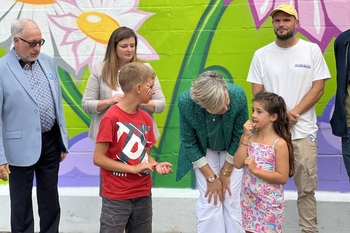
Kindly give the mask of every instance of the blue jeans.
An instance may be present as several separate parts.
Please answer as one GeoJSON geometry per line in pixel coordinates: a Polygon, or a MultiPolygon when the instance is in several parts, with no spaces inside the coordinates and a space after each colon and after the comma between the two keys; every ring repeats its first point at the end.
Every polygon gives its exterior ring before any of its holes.
{"type": "Polygon", "coordinates": [[[342,152],[344,164],[349,178],[350,178],[350,128],[347,129],[348,135],[348,137],[342,137],[342,141],[341,139],[342,145],[342,152]]]}

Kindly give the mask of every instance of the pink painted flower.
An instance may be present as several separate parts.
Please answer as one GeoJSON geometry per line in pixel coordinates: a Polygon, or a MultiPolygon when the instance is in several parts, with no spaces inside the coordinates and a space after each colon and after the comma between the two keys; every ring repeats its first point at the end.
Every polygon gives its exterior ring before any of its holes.
{"type": "Polygon", "coordinates": [[[258,28],[267,20],[272,20],[269,17],[269,13],[278,5],[287,3],[293,5],[297,10],[299,17],[299,26],[297,30],[311,41],[317,43],[323,51],[324,51],[333,37],[337,37],[340,33],[348,29],[350,20],[349,8],[350,2],[347,0],[334,2],[333,0],[321,0],[317,1],[301,0],[292,0],[288,1],[284,0],[249,0],[249,2],[256,26],[258,28]]]}

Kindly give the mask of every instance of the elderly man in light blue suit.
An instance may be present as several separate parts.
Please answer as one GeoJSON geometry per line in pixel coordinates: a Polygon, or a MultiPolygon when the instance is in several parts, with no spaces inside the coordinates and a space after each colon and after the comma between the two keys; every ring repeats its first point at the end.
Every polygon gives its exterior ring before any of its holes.
{"type": "Polygon", "coordinates": [[[45,41],[42,37],[41,31],[35,22],[29,19],[22,19],[14,22],[11,28],[14,47],[0,61],[0,179],[6,181],[9,177],[9,182],[11,206],[11,232],[34,232],[34,222],[32,204],[32,190],[34,175],[36,179],[37,198],[40,221],[40,232],[58,232],[60,216],[60,208],[57,188],[59,165],[68,152],[68,139],[64,117],[59,79],[55,62],[52,58],[44,54],[40,54],[40,49],[45,41]]]}

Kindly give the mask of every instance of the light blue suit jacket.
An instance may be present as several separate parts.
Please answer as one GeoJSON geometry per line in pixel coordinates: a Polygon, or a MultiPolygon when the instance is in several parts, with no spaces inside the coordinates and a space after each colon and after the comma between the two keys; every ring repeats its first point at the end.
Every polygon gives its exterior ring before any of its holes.
{"type": "MultiPolygon", "coordinates": [[[[28,80],[16,57],[13,49],[6,55],[0,59],[0,164],[7,164],[17,166],[31,166],[37,162],[41,153],[42,136],[40,120],[39,107],[36,101],[28,80]]],[[[61,92],[57,67],[53,59],[47,55],[40,53],[38,60],[48,80],[50,85],[55,106],[56,120],[60,128],[61,140],[60,140],[62,152],[68,152],[68,139],[64,117],[61,92]]]]}

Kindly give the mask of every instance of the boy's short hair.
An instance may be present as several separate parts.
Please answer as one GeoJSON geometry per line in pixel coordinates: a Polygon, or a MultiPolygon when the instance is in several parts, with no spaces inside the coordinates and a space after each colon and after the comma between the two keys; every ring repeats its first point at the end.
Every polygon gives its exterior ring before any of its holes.
{"type": "Polygon", "coordinates": [[[134,86],[138,84],[142,84],[148,81],[149,78],[154,79],[155,79],[156,76],[154,71],[148,66],[142,63],[138,62],[132,62],[127,64],[120,70],[119,77],[119,82],[120,86],[124,93],[127,93],[131,91],[134,86]]]}

